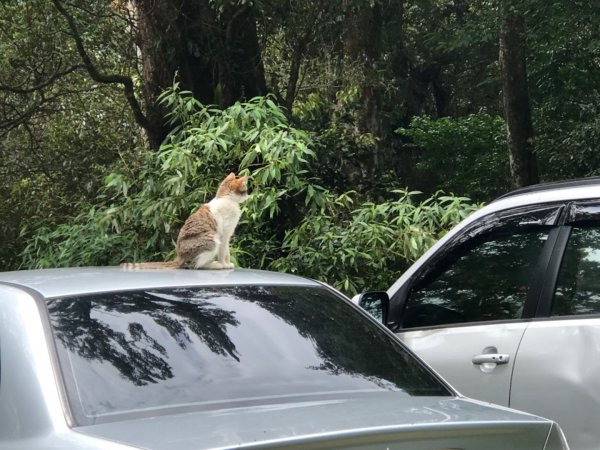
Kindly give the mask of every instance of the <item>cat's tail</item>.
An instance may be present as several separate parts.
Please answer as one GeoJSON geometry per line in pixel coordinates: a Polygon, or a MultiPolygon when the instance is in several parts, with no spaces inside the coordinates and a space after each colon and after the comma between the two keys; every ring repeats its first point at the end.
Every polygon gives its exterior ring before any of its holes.
{"type": "Polygon", "coordinates": [[[156,262],[124,263],[121,264],[120,267],[127,270],[138,270],[149,269],[153,270],[166,269],[175,269],[182,268],[180,261],[174,260],[176,261],[156,262]]]}

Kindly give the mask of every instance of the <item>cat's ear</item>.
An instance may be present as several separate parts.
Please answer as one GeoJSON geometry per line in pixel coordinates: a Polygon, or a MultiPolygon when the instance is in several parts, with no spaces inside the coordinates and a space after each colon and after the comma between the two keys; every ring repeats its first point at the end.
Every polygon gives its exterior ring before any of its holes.
{"type": "Polygon", "coordinates": [[[229,173],[225,180],[226,180],[230,181],[235,179],[236,177],[235,173],[234,172],[230,172],[232,173],[229,173]]]}
{"type": "Polygon", "coordinates": [[[248,176],[247,175],[240,177],[240,182],[243,184],[247,184],[248,178],[248,176]]]}

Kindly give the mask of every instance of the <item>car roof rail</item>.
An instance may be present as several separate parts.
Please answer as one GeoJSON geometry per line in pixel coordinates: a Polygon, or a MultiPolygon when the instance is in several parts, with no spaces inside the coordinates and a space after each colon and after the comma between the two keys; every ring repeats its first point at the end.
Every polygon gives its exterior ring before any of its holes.
{"type": "Polygon", "coordinates": [[[543,183],[527,186],[511,191],[495,199],[494,201],[517,195],[564,188],[579,187],[594,185],[600,185],[600,176],[595,176],[593,177],[559,181],[543,183]]]}

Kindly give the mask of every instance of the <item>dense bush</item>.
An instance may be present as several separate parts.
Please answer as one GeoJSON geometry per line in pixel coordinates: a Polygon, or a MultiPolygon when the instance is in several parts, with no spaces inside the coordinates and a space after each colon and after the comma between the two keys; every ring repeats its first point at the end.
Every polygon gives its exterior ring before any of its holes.
{"type": "Polygon", "coordinates": [[[408,128],[401,128],[396,131],[411,141],[410,145],[417,147],[419,160],[417,167],[434,186],[448,192],[468,193],[472,198],[480,201],[492,199],[510,189],[510,177],[506,139],[505,121],[500,117],[490,115],[484,112],[457,118],[445,117],[436,120],[426,117],[414,117],[408,128]]]}
{"type": "Polygon", "coordinates": [[[380,204],[364,203],[354,207],[357,197],[353,192],[337,194],[328,191],[311,174],[318,161],[307,134],[290,126],[280,108],[269,98],[258,98],[221,110],[201,105],[189,93],[179,92],[176,85],[161,98],[172,111],[170,118],[178,126],[158,152],[149,152],[143,156],[139,170],[124,168],[107,176],[97,207],[82,204],[80,214],[70,223],[56,227],[40,226],[28,240],[28,244],[22,255],[24,268],[116,264],[128,260],[160,260],[173,258],[175,238],[181,223],[200,204],[210,200],[222,178],[231,170],[250,176],[252,195],[243,206],[244,212],[236,234],[232,257],[242,267],[267,268],[303,274],[329,283],[350,293],[369,288],[383,288],[448,229],[476,208],[468,199],[439,194],[419,202],[415,192],[395,191],[396,200],[380,204]]]}
{"type": "Polygon", "coordinates": [[[25,267],[44,267],[89,264],[115,264],[127,259],[159,259],[172,256],[174,240],[180,224],[200,204],[211,199],[219,183],[229,171],[236,169],[242,174],[250,175],[255,191],[245,206],[245,220],[254,229],[270,230],[266,222],[286,221],[280,208],[291,203],[300,203],[306,210],[324,205],[323,190],[308,181],[308,158],[314,157],[306,134],[288,126],[283,112],[268,98],[257,98],[245,103],[238,103],[224,110],[202,106],[188,92],[178,92],[176,86],[161,98],[171,109],[170,119],[178,125],[158,152],[146,152],[137,171],[125,167],[107,176],[97,208],[82,205],[80,214],[69,224],[55,228],[41,227],[30,240],[23,254],[25,267]],[[123,240],[114,236],[129,236],[123,240]]]}
{"type": "Polygon", "coordinates": [[[298,273],[325,281],[350,294],[369,289],[385,290],[413,262],[419,257],[449,229],[477,208],[465,198],[438,194],[419,202],[420,193],[395,190],[396,200],[376,204],[367,202],[354,209],[351,194],[344,194],[333,201],[327,211],[304,220],[295,228],[287,232],[283,245],[285,256],[275,261],[272,265],[275,269],[298,273]]]}

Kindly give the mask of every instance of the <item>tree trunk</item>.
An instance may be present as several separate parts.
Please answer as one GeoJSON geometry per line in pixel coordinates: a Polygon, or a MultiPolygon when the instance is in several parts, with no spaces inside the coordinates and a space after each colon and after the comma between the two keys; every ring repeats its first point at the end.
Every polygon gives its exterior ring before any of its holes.
{"type": "Polygon", "coordinates": [[[202,103],[226,107],[241,99],[246,99],[267,93],[260,49],[257,36],[255,15],[252,7],[232,5],[217,13],[209,0],[133,0],[134,16],[136,21],[137,43],[141,58],[143,89],[148,118],[155,126],[156,132],[148,134],[150,146],[157,149],[170,131],[164,120],[166,111],[156,100],[163,90],[171,86],[176,76],[182,90],[188,90],[202,103]]]}
{"type": "Polygon", "coordinates": [[[532,147],[533,128],[530,109],[527,83],[526,60],[526,45],[524,17],[512,11],[505,10],[500,36],[500,51],[499,56],[502,80],[504,110],[507,127],[507,135],[510,166],[513,187],[522,187],[538,182],[537,162],[532,147]]]}
{"type": "Polygon", "coordinates": [[[377,141],[369,151],[363,151],[349,161],[348,176],[351,181],[359,191],[366,190],[378,179],[378,175],[387,169],[380,142],[383,132],[383,127],[381,121],[381,102],[382,98],[381,87],[378,77],[377,66],[381,56],[383,20],[379,0],[372,3],[346,0],[344,4],[346,12],[346,17],[344,25],[343,42],[346,59],[346,64],[350,64],[356,69],[357,79],[353,80],[358,86],[360,108],[357,113],[354,126],[358,134],[371,134],[377,141]]]}
{"type": "Polygon", "coordinates": [[[345,27],[344,40],[346,54],[352,62],[362,69],[364,78],[361,82],[360,91],[360,99],[362,106],[357,125],[360,132],[369,133],[379,137],[381,133],[381,126],[379,113],[381,102],[381,89],[376,68],[381,56],[383,18],[380,4],[376,1],[371,4],[366,4],[358,6],[351,1],[347,7],[349,11],[345,27]]]}
{"type": "Polygon", "coordinates": [[[221,15],[217,22],[222,24],[221,40],[224,44],[224,50],[216,61],[220,67],[221,78],[217,83],[221,85],[223,94],[218,105],[226,107],[241,99],[248,99],[258,96],[267,95],[267,90],[261,51],[257,35],[255,11],[251,6],[236,6],[221,15]]]}

